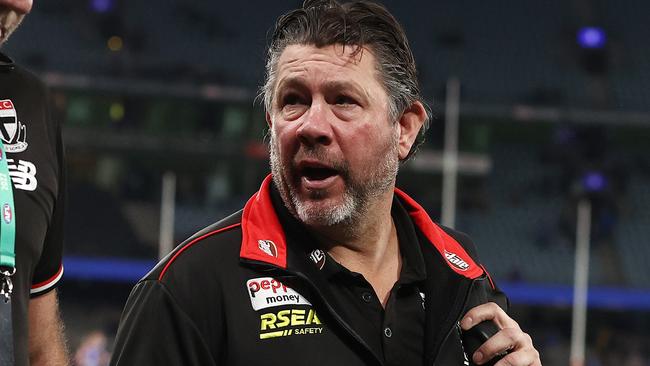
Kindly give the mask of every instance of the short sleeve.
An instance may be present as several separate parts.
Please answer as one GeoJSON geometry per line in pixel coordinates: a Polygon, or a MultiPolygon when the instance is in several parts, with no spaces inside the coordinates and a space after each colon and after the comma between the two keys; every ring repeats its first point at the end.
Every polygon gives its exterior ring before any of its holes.
{"type": "Polygon", "coordinates": [[[205,341],[201,335],[192,319],[183,311],[163,284],[155,280],[145,280],[135,286],[130,295],[121,318],[110,365],[114,366],[129,365],[203,365],[208,366],[217,364],[214,360],[205,341]]]}
{"type": "Polygon", "coordinates": [[[62,256],[63,246],[64,219],[66,199],[66,175],[64,149],[60,125],[52,123],[49,110],[47,107],[45,113],[46,122],[48,126],[52,126],[51,131],[50,141],[53,141],[57,167],[58,171],[57,178],[57,192],[52,215],[48,227],[40,258],[34,270],[30,292],[30,297],[35,297],[47,293],[56,287],[63,274],[62,256]]]}

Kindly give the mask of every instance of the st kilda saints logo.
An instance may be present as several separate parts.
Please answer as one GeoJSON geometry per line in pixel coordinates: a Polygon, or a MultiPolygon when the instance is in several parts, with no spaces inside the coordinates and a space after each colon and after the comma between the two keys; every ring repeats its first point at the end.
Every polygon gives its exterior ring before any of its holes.
{"type": "MultiPolygon", "coordinates": [[[[0,100],[0,134],[4,147],[4,152],[17,153],[27,150],[28,145],[26,141],[26,127],[19,121],[16,109],[12,101],[8,99],[0,100]]],[[[14,188],[29,191],[33,191],[37,188],[38,184],[36,177],[36,167],[32,162],[18,159],[10,159],[3,153],[0,158],[6,160],[8,165],[9,173],[13,182],[14,188]]],[[[8,182],[0,181],[0,189],[6,189],[8,182]]]]}
{"type": "Polygon", "coordinates": [[[8,99],[0,100],[0,136],[3,142],[5,151],[7,152],[16,153],[25,151],[29,145],[25,142],[26,138],[26,127],[19,121],[17,112],[12,101],[8,99]]]}

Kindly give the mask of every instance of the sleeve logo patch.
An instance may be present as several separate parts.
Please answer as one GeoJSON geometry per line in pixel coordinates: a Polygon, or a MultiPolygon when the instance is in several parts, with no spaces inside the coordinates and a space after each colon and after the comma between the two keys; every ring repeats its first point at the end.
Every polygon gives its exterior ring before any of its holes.
{"type": "Polygon", "coordinates": [[[462,271],[466,271],[469,269],[470,265],[456,254],[449,252],[445,250],[444,253],[445,257],[450,264],[456,268],[462,271]]]}
{"type": "Polygon", "coordinates": [[[288,305],[312,305],[302,295],[273,278],[269,277],[263,277],[252,279],[247,281],[247,288],[253,309],[256,311],[267,308],[288,305]]]}

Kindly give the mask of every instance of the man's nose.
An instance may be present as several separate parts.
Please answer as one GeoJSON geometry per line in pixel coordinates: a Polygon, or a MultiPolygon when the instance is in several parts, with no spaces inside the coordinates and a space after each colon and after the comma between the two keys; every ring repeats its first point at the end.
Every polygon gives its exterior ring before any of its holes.
{"type": "Polygon", "coordinates": [[[313,146],[318,144],[325,145],[329,145],[332,141],[332,131],[330,122],[331,117],[327,103],[323,101],[313,100],[306,117],[303,120],[301,126],[295,131],[300,142],[308,146],[313,146]]]}

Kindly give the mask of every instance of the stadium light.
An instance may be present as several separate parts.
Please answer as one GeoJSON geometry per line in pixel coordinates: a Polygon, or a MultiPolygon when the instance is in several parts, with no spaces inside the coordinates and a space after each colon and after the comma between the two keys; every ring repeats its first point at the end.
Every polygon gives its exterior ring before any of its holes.
{"type": "Polygon", "coordinates": [[[599,192],[605,190],[607,187],[607,180],[605,176],[602,172],[596,171],[590,171],[585,174],[582,179],[583,186],[586,192],[599,192]]]}
{"type": "Polygon", "coordinates": [[[94,11],[98,13],[105,13],[111,10],[113,6],[114,1],[112,0],[92,0],[90,1],[91,9],[94,11]]]}
{"type": "Polygon", "coordinates": [[[602,28],[598,27],[593,27],[583,27],[578,30],[577,35],[577,42],[580,47],[590,49],[600,49],[604,48],[607,40],[606,33],[602,28]]]}

